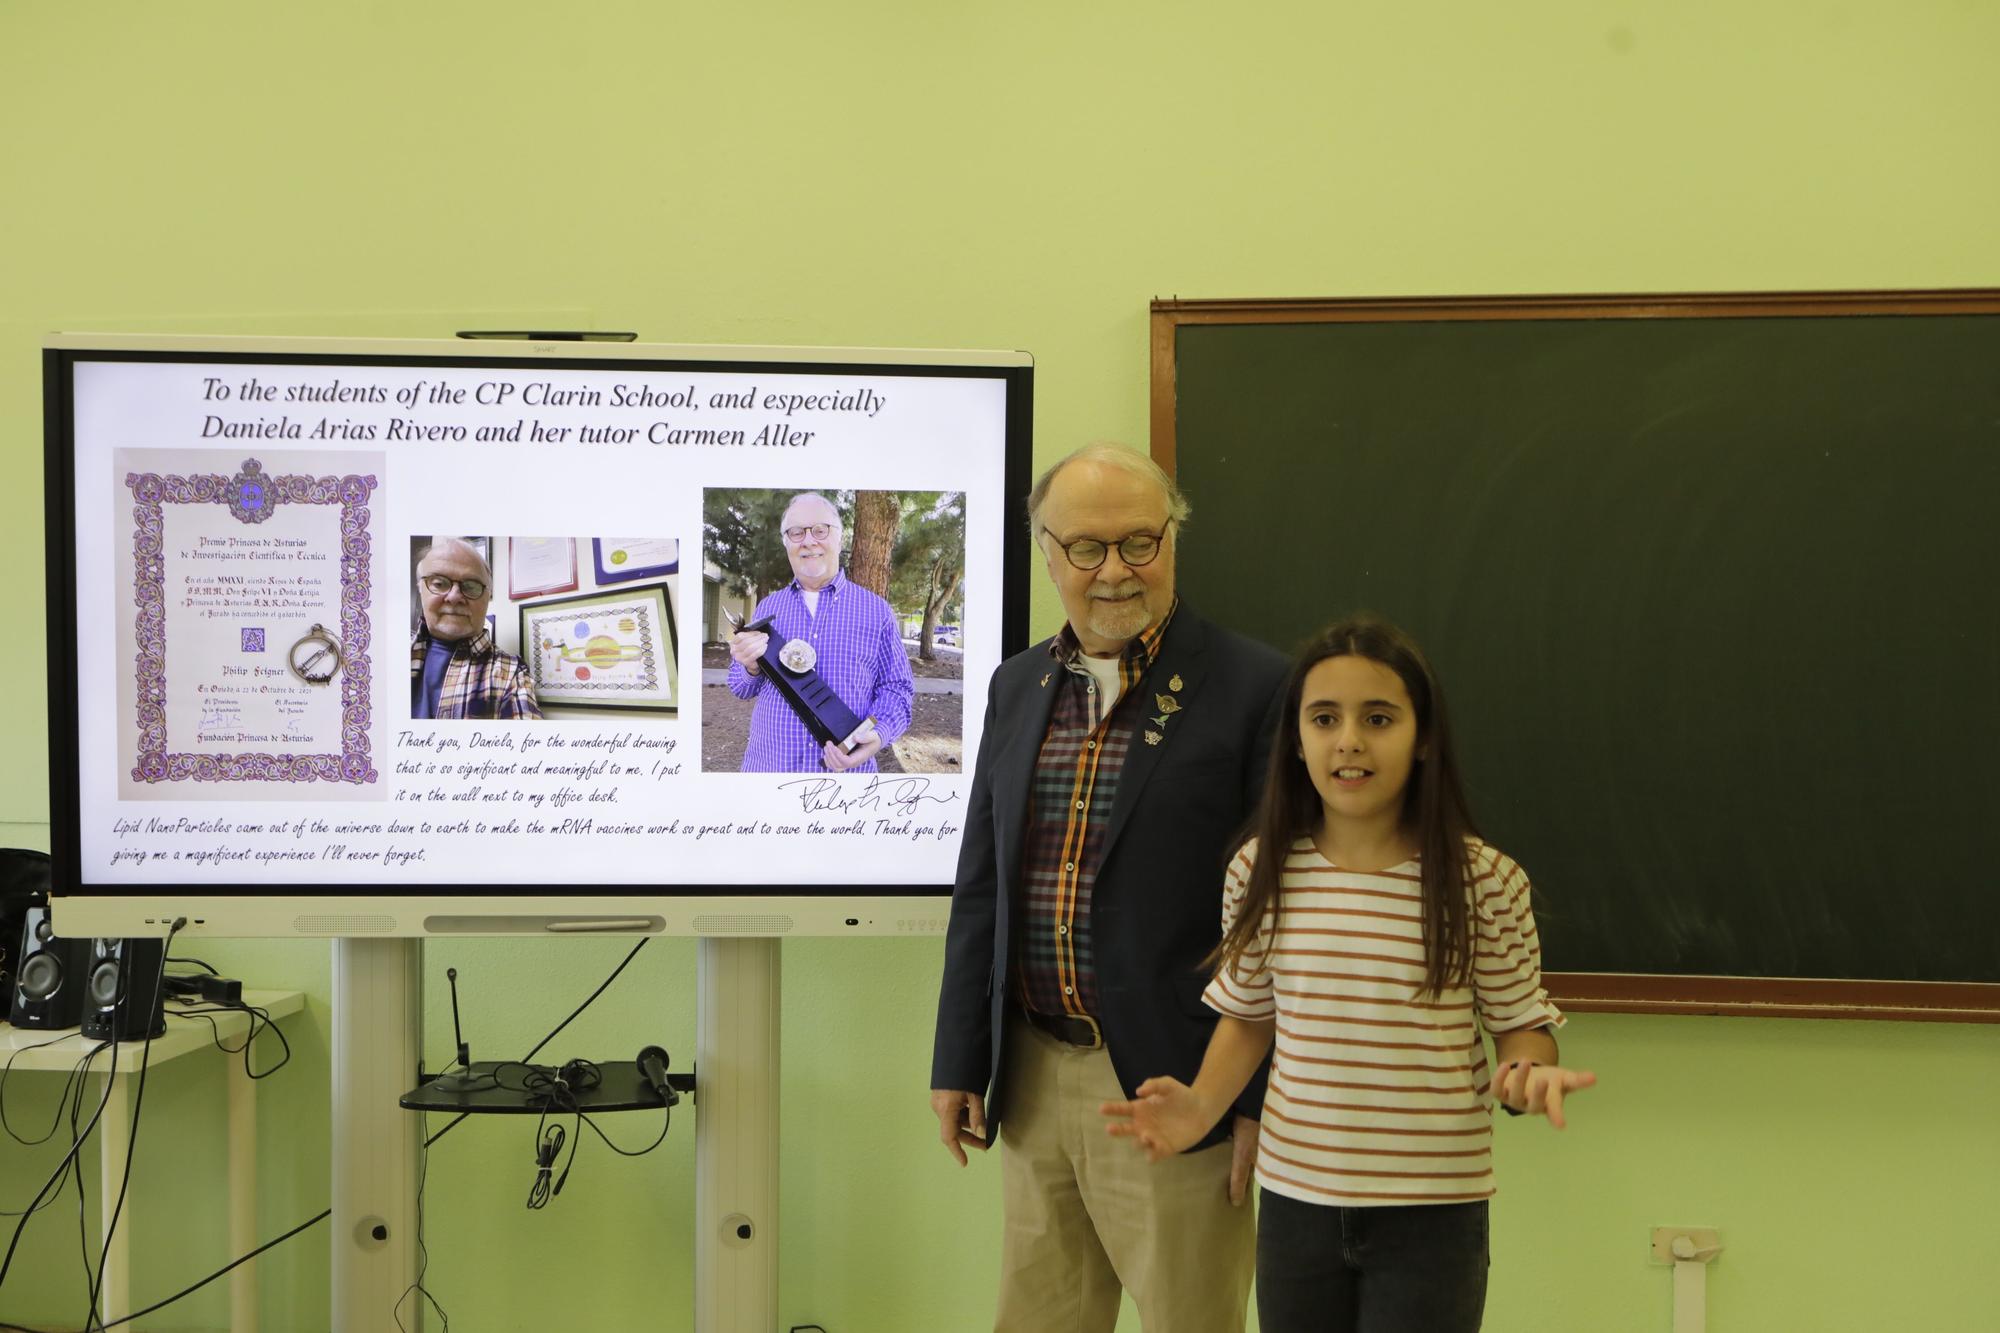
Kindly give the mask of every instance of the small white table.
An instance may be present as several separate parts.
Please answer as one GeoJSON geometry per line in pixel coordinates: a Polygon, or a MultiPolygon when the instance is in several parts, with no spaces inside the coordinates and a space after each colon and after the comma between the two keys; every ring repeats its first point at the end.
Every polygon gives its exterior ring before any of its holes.
{"type": "MultiPolygon", "coordinates": [[[[240,1042],[249,1027],[250,1015],[235,1010],[204,1014],[216,1024],[216,1032],[201,1017],[168,1018],[166,1032],[148,1045],[141,1040],[118,1044],[117,1069],[95,1132],[99,1139],[101,1226],[111,1218],[125,1173],[134,1092],[143,1057],[153,1065],[203,1049],[212,1052],[225,1064],[228,1080],[229,1251],[232,1259],[256,1248],[256,1081],[247,1076],[241,1054],[229,1055],[216,1048],[217,1030],[224,1042],[240,1042]]],[[[94,1045],[74,1029],[61,1033],[0,1026],[0,1068],[12,1057],[14,1071],[34,1070],[69,1073],[94,1045]]],[[[129,1242],[137,1207],[130,1191],[105,1258],[99,1311],[107,1323],[131,1312],[129,1242]]],[[[255,1333],[257,1326],[257,1290],[254,1260],[230,1274],[232,1333],[255,1333]]],[[[274,1021],[302,1010],[304,998],[299,991],[244,991],[244,1003],[267,1011],[274,1021]]],[[[253,1054],[259,1067],[268,1067],[282,1047],[261,1037],[253,1054]]],[[[111,1063],[108,1050],[91,1063],[92,1076],[104,1078],[111,1063]]],[[[168,1013],[187,1007],[169,998],[168,1013]]]]}

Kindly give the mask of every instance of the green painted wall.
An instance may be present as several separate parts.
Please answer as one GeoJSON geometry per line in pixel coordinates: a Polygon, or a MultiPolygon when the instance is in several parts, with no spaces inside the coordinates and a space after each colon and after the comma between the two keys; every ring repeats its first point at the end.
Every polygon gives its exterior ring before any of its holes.
{"type": "MultiPolygon", "coordinates": [[[[0,4],[0,621],[11,628],[0,838],[41,846],[46,836],[38,340],[49,329],[419,334],[532,318],[638,330],[651,340],[1023,347],[1037,354],[1041,456],[1102,436],[1144,440],[1147,298],[2000,285],[1998,9],[1978,0],[1630,0],[1389,6],[1329,0],[1261,4],[693,5],[650,3],[0,4]]],[[[1579,1016],[1565,1048],[1604,1077],[1567,1135],[1503,1123],[1490,1329],[1666,1330],[1670,1279],[1644,1257],[1653,1224],[1716,1225],[1729,1247],[1710,1280],[1711,1330],[1990,1330],[2000,1299],[2000,1028],[1579,1016]]],[[[996,1164],[960,1174],[936,1145],[925,1095],[938,940],[786,944],[782,1317],[840,1333],[981,1328],[996,1278],[996,1164]]],[[[521,1209],[532,1164],[525,1126],[478,1122],[437,1146],[426,1199],[432,1285],[461,1329],[688,1327],[692,1133],[631,1164],[589,1143],[562,1198],[542,1214],[521,1209]]],[[[136,1295],[155,1299],[224,1262],[220,1080],[189,1059],[149,1084],[135,1184],[136,1295]]],[[[309,992],[291,1067],[265,1086],[260,1189],[266,1235],[326,1205],[328,946],[245,942],[206,950],[228,972],[309,992]]],[[[442,966],[460,968],[476,1050],[525,1049],[590,990],[619,954],[611,943],[442,942],[430,952],[432,1031],[448,1031],[442,966]]],[[[645,1039],[691,1053],[693,944],[657,941],[577,1028],[573,1052],[622,1059],[645,1039]]],[[[75,1201],[30,1228],[0,1301],[0,1318],[73,1326],[82,1308],[75,1201]]],[[[262,1262],[267,1328],[326,1328],[328,1247],[322,1228],[262,1262]]],[[[0,1144],[0,1208],[26,1202],[52,1155],[0,1144]]],[[[4,1088],[10,1123],[40,1129],[54,1104],[41,1079],[4,1088]]],[[[227,1301],[218,1283],[157,1327],[221,1328],[227,1301]]],[[[1054,624],[1054,599],[1037,590],[1037,626],[1054,624]]]]}

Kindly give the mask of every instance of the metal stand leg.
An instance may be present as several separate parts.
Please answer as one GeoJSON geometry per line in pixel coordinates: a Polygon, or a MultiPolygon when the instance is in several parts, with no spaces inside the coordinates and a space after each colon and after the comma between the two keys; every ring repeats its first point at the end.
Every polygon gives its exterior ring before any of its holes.
{"type": "MultiPolygon", "coordinates": [[[[256,1088],[241,1059],[224,1055],[228,1070],[227,1121],[229,1130],[228,1161],[230,1254],[243,1255],[256,1248],[256,1161],[257,1139],[256,1088]]],[[[258,1311],[257,1260],[238,1267],[230,1276],[230,1333],[257,1333],[258,1311]]]]}
{"type": "MultiPolygon", "coordinates": [[[[422,1039],[421,941],[406,939],[340,939],[333,941],[332,1164],[332,1327],[346,1333],[396,1330],[395,1305],[416,1278],[416,1196],[421,1118],[399,1109],[398,1098],[415,1085],[422,1039]]],[[[420,1330],[423,1318],[414,1299],[403,1313],[404,1328],[420,1330]]]]}
{"type": "Polygon", "coordinates": [[[705,1333],[773,1333],[777,1320],[778,1084],[779,1067],[781,944],[777,939],[702,938],[699,946],[696,1075],[695,1327],[705,1333]]]}
{"type": "MultiPolygon", "coordinates": [[[[111,1222],[125,1173],[132,1118],[132,1098],[138,1060],[131,1054],[132,1070],[121,1068],[111,1080],[96,1131],[100,1140],[100,1229],[111,1222]]],[[[135,1202],[129,1190],[104,1255],[100,1284],[100,1313],[105,1322],[118,1320],[130,1313],[130,1245],[135,1202]]]]}

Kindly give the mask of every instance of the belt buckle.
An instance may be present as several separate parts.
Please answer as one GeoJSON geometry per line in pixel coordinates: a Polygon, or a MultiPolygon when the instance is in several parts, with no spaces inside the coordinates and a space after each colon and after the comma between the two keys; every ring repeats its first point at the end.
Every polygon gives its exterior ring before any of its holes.
{"type": "Polygon", "coordinates": [[[1091,1041],[1087,1046],[1080,1043],[1071,1043],[1087,1050],[1099,1050],[1105,1046],[1100,1025],[1094,1017],[1087,1015],[1071,1015],[1071,1022],[1079,1022],[1088,1026],[1091,1034],[1091,1041]]]}

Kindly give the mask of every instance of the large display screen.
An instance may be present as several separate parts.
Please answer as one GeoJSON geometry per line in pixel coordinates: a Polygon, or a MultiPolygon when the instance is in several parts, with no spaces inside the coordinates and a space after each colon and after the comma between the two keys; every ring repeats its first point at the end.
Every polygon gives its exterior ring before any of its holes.
{"type": "Polygon", "coordinates": [[[915,899],[949,892],[991,669],[1025,638],[1025,575],[1005,559],[1028,480],[1031,370],[1025,354],[417,342],[59,339],[47,352],[52,817],[57,891],[99,928],[187,908],[266,934],[287,928],[408,932],[518,913],[582,923],[699,898],[712,913],[864,895],[915,899]]]}

